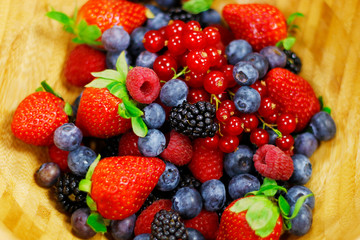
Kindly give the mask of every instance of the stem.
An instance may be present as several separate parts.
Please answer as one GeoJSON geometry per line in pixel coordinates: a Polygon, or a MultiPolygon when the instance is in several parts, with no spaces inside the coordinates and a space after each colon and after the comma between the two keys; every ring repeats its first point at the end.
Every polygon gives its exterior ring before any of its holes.
{"type": "Polygon", "coordinates": [[[264,121],[259,115],[257,115],[258,119],[263,123],[263,129],[265,129],[265,126],[269,127],[271,129],[278,135],[278,138],[282,138],[282,133],[277,129],[273,127],[275,127],[278,125],[274,124],[269,124],[264,121]]]}
{"type": "Polygon", "coordinates": [[[178,73],[176,73],[176,71],[173,67],[172,69],[174,72],[174,77],[171,79],[175,79],[181,76],[182,75],[187,73],[191,71],[187,69],[189,68],[187,66],[183,68],[182,71],[181,71],[178,73]]]}
{"type": "Polygon", "coordinates": [[[213,102],[213,97],[215,100],[216,110],[218,110],[219,103],[221,103],[220,99],[214,94],[211,94],[210,101],[211,105],[213,102]]]}

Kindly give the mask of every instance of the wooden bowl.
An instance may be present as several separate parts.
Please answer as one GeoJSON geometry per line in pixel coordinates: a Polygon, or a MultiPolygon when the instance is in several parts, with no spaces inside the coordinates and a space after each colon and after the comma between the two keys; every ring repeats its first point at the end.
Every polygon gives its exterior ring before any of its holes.
{"type": "MultiPolygon", "coordinates": [[[[313,177],[307,185],[315,193],[316,203],[312,228],[307,235],[299,238],[303,240],[328,239],[355,239],[360,236],[360,170],[359,144],[360,102],[360,60],[359,56],[360,48],[360,1],[354,0],[343,1],[321,0],[305,1],[288,0],[248,1],[242,0],[237,3],[257,2],[274,4],[287,16],[294,12],[303,12],[306,18],[296,20],[301,29],[298,33],[294,50],[302,58],[303,68],[301,75],[309,81],[317,94],[323,96],[325,104],[331,107],[333,116],[337,125],[337,134],[335,139],[322,143],[311,159],[313,167],[313,177]]],[[[66,85],[63,75],[63,64],[72,45],[69,34],[63,32],[59,24],[44,16],[51,7],[71,14],[75,6],[75,0],[34,0],[30,1],[10,0],[2,0],[0,15],[0,34],[1,40],[0,59],[1,95],[0,114],[1,118],[0,143],[0,239],[26,239],[30,240],[47,239],[77,239],[71,232],[69,217],[58,212],[48,190],[38,187],[34,181],[34,173],[40,164],[49,160],[46,148],[28,145],[17,139],[11,134],[10,125],[13,114],[20,101],[35,90],[45,78],[67,101],[72,102],[82,89],[66,85]]],[[[227,3],[235,2],[216,0],[213,7],[219,10],[227,3]]],[[[101,234],[92,239],[106,239],[101,234]]],[[[286,240],[298,238],[285,236],[286,240]]],[[[79,6],[85,1],[78,1],[79,6]]]]}

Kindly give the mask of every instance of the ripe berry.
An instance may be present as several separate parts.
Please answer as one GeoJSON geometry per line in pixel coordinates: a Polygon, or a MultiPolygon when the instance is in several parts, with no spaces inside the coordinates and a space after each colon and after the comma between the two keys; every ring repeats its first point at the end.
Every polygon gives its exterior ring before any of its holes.
{"type": "Polygon", "coordinates": [[[198,88],[203,87],[203,84],[205,73],[195,73],[191,71],[185,74],[185,81],[189,87],[198,88]]]}
{"type": "Polygon", "coordinates": [[[296,119],[292,114],[286,113],[282,113],[277,119],[276,124],[277,122],[277,127],[280,132],[286,135],[292,133],[296,128],[296,119]]]}
{"type": "Polygon", "coordinates": [[[169,80],[174,76],[174,72],[173,69],[177,70],[177,64],[174,58],[167,56],[162,55],[162,56],[157,57],[153,65],[153,69],[158,76],[160,80],[165,80],[165,81],[169,80]]]}
{"type": "Polygon", "coordinates": [[[196,73],[205,73],[209,70],[210,66],[210,63],[209,58],[205,51],[190,51],[186,58],[186,64],[190,70],[196,73]]]}
{"type": "Polygon", "coordinates": [[[259,121],[255,114],[243,114],[241,117],[242,120],[244,125],[243,126],[245,132],[250,132],[256,128],[258,127],[259,121]]]}
{"type": "Polygon", "coordinates": [[[242,124],[243,124],[242,120],[238,117],[231,117],[225,125],[224,132],[225,130],[225,134],[236,136],[241,134],[243,131],[243,129],[242,124]]]}
{"type": "Polygon", "coordinates": [[[236,108],[234,102],[230,100],[225,100],[221,102],[220,107],[221,108],[225,108],[229,110],[231,116],[235,114],[235,110],[236,108]]]}
{"type": "Polygon", "coordinates": [[[266,117],[272,116],[274,114],[278,112],[277,106],[276,104],[271,98],[267,97],[262,99],[261,100],[260,106],[258,110],[258,111],[261,116],[266,117]]]}
{"type": "Polygon", "coordinates": [[[279,115],[278,113],[275,113],[269,116],[264,118],[265,122],[269,123],[270,124],[275,124],[277,121],[277,119],[279,115]]]}
{"type": "Polygon", "coordinates": [[[218,147],[220,138],[219,135],[214,135],[213,137],[199,138],[196,140],[202,143],[198,143],[202,146],[209,149],[217,149],[218,147]]]}
{"type": "Polygon", "coordinates": [[[186,23],[186,30],[189,31],[201,31],[201,26],[199,22],[193,20],[186,23]]]}
{"type": "Polygon", "coordinates": [[[209,57],[210,65],[213,66],[218,65],[218,64],[220,60],[220,50],[216,49],[218,48],[212,47],[208,47],[203,50],[206,52],[209,57]]]}
{"type": "Polygon", "coordinates": [[[166,30],[166,35],[168,39],[172,36],[175,35],[181,35],[185,29],[186,28],[186,24],[182,21],[180,20],[176,20],[174,21],[170,21],[168,26],[166,27],[165,32],[166,30]]]}
{"type": "Polygon", "coordinates": [[[230,119],[230,115],[231,117],[229,110],[225,108],[219,108],[216,113],[216,118],[221,122],[225,123],[229,121],[230,119]]]}
{"type": "Polygon", "coordinates": [[[165,44],[165,40],[159,31],[155,30],[151,30],[144,34],[144,36],[143,43],[146,50],[150,52],[155,53],[159,51],[163,48],[165,44]]]}
{"type": "Polygon", "coordinates": [[[219,94],[226,90],[225,78],[223,74],[221,72],[217,71],[211,71],[211,72],[207,74],[204,78],[204,87],[206,91],[212,94],[219,94]]]}
{"type": "Polygon", "coordinates": [[[275,141],[277,147],[278,146],[281,150],[285,151],[290,149],[294,144],[294,138],[290,135],[283,135],[281,138],[277,138],[275,141]]]}
{"type": "Polygon", "coordinates": [[[221,36],[219,30],[215,27],[206,27],[205,29],[204,27],[203,33],[204,33],[207,45],[208,46],[216,46],[221,40],[221,36]]]}
{"type": "Polygon", "coordinates": [[[184,36],[184,42],[187,49],[192,50],[200,50],[205,48],[206,44],[204,33],[200,31],[188,31],[184,36]]]}
{"type": "Polygon", "coordinates": [[[237,85],[237,84],[233,76],[233,71],[234,65],[223,65],[220,69],[219,71],[223,73],[225,78],[226,82],[228,88],[231,88],[237,85]]]}
{"type": "Polygon", "coordinates": [[[264,129],[258,128],[252,131],[251,130],[250,137],[250,141],[258,147],[259,147],[268,143],[269,141],[269,135],[267,131],[264,129]]]}
{"type": "Polygon", "coordinates": [[[174,35],[169,38],[167,46],[168,47],[168,51],[172,54],[171,55],[177,56],[182,54],[185,53],[186,49],[182,36],[178,35],[174,35]]]}
{"type": "Polygon", "coordinates": [[[193,104],[200,101],[206,101],[208,102],[210,98],[210,96],[208,92],[206,92],[206,90],[202,88],[190,88],[187,98],[188,102],[192,104],[193,104]]]}
{"type": "Polygon", "coordinates": [[[265,81],[257,81],[253,84],[249,86],[253,88],[260,94],[261,98],[265,98],[267,95],[267,90],[265,81]]]}
{"type": "Polygon", "coordinates": [[[239,140],[236,136],[230,135],[224,135],[224,136],[220,138],[219,143],[219,147],[221,151],[226,153],[230,153],[234,151],[236,151],[235,150],[239,144],[239,140]]]}

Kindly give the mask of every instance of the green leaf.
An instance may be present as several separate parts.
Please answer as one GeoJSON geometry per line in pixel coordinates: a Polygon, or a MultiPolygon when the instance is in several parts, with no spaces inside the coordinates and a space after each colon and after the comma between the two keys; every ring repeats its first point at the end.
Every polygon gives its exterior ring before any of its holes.
{"type": "Polygon", "coordinates": [[[276,43],[276,47],[281,48],[283,45],[284,40],[281,40],[276,43]]]}
{"type": "Polygon", "coordinates": [[[72,39],[72,43],[73,42],[77,44],[85,44],[85,41],[78,37],[76,37],[72,39]]]}
{"type": "Polygon", "coordinates": [[[230,208],[230,212],[231,211],[235,213],[239,213],[242,212],[246,210],[256,201],[257,197],[245,197],[247,198],[242,198],[236,201],[236,203],[230,208]]]}
{"type": "Polygon", "coordinates": [[[311,194],[306,195],[299,198],[298,199],[295,204],[294,210],[291,216],[292,217],[282,216],[286,219],[292,219],[296,217],[300,210],[306,199],[312,196],[313,196],[315,195],[311,193],[311,194]]]}
{"type": "Polygon", "coordinates": [[[280,196],[278,200],[278,203],[280,210],[282,214],[283,215],[288,216],[290,211],[290,206],[286,199],[281,195],[280,196]]]}
{"type": "MultiPolygon", "coordinates": [[[[277,186],[277,182],[275,180],[268,178],[264,178],[263,184],[261,185],[260,189],[263,188],[267,186],[277,186]]],[[[275,189],[269,189],[271,190],[267,190],[263,192],[264,195],[270,197],[275,196],[275,195],[277,192],[277,190],[275,189]]]]}
{"type": "Polygon", "coordinates": [[[90,45],[100,45],[103,44],[99,41],[97,41],[101,36],[101,31],[98,26],[94,25],[89,25],[91,26],[87,26],[79,35],[84,41],[86,43],[90,45]]]}
{"type": "Polygon", "coordinates": [[[117,70],[121,75],[122,76],[121,79],[124,79],[124,83],[125,83],[127,74],[128,74],[128,65],[126,61],[125,52],[126,51],[122,51],[117,60],[116,64],[116,68],[117,70]]]}
{"type": "Polygon", "coordinates": [[[128,98],[128,94],[127,92],[126,85],[122,83],[118,83],[115,85],[111,84],[111,88],[109,88],[107,89],[111,92],[110,93],[117,97],[121,99],[125,99],[128,98]]]}
{"type": "Polygon", "coordinates": [[[285,39],[284,39],[283,43],[284,49],[289,50],[290,50],[293,45],[295,44],[296,38],[291,36],[289,37],[288,37],[285,39]]]}
{"type": "Polygon", "coordinates": [[[39,92],[44,91],[44,89],[41,85],[40,87],[36,88],[35,92],[39,92]]]}
{"type": "Polygon", "coordinates": [[[118,105],[118,114],[122,117],[126,119],[130,119],[131,117],[130,113],[127,110],[125,106],[124,101],[118,105]]]}
{"type": "Polygon", "coordinates": [[[287,219],[283,219],[284,228],[285,232],[286,230],[290,230],[292,227],[291,221],[287,219]]]}
{"type": "Polygon", "coordinates": [[[145,137],[147,135],[148,131],[148,129],[146,125],[141,117],[132,117],[131,120],[133,132],[138,136],[141,137],[145,137]]]}
{"type": "Polygon", "coordinates": [[[299,12],[294,12],[296,13],[292,13],[288,18],[287,21],[287,25],[291,25],[295,19],[295,18],[300,17],[304,17],[304,14],[303,14],[299,12]]]}
{"type": "Polygon", "coordinates": [[[86,202],[91,211],[97,211],[97,207],[96,203],[91,197],[88,193],[86,199],[86,202]]]}
{"type": "Polygon", "coordinates": [[[131,117],[139,117],[143,115],[143,112],[138,108],[137,108],[136,104],[132,101],[128,99],[124,98],[123,101],[124,104],[131,117]]]}
{"type": "Polygon", "coordinates": [[[99,213],[91,213],[88,218],[87,220],[87,224],[96,232],[98,232],[105,233],[107,230],[107,228],[103,218],[99,213]]]}
{"type": "Polygon", "coordinates": [[[331,114],[331,108],[326,106],[327,107],[325,107],[321,110],[324,111],[328,113],[329,114],[331,114]]]}
{"type": "Polygon", "coordinates": [[[120,73],[117,71],[110,69],[108,69],[101,72],[92,72],[91,75],[97,78],[109,79],[110,80],[122,81],[122,77],[120,73]]]}
{"type": "Polygon", "coordinates": [[[92,184],[91,180],[87,179],[81,179],[81,181],[79,183],[79,190],[85,192],[90,193],[91,191],[91,184],[92,184]]]}
{"type": "Polygon", "coordinates": [[[72,19],[67,15],[64,13],[56,11],[50,11],[46,13],[46,16],[61,23],[65,25],[69,25],[73,23],[73,19],[72,19]]]}
{"type": "Polygon", "coordinates": [[[103,88],[105,88],[110,84],[114,82],[113,80],[101,78],[96,78],[98,79],[95,79],[88,84],[84,86],[86,87],[103,88]]]}
{"type": "Polygon", "coordinates": [[[92,164],[90,166],[85,177],[86,179],[91,180],[92,175],[95,169],[95,168],[100,160],[101,159],[101,155],[99,154],[92,164]]]}
{"type": "Polygon", "coordinates": [[[73,114],[72,106],[68,103],[66,101],[64,108],[65,113],[69,116],[72,116],[73,114]]]}
{"type": "Polygon", "coordinates": [[[265,186],[261,188],[257,191],[250,192],[245,195],[245,196],[254,195],[258,196],[259,195],[263,195],[261,194],[266,195],[264,194],[265,192],[269,193],[273,193],[273,191],[277,191],[276,192],[279,190],[286,192],[287,192],[286,188],[276,185],[267,185],[269,186],[265,186]]]}
{"type": "Polygon", "coordinates": [[[323,97],[321,95],[320,97],[319,95],[318,100],[320,104],[320,109],[323,109],[324,105],[323,97]]]}
{"type": "Polygon", "coordinates": [[[194,14],[198,14],[207,10],[210,9],[211,5],[213,1],[214,0],[189,0],[184,3],[182,7],[183,9],[184,10],[190,13],[194,14]]]}
{"type": "Polygon", "coordinates": [[[57,97],[61,99],[63,99],[58,93],[54,91],[51,87],[46,81],[47,80],[45,80],[41,82],[41,86],[43,87],[45,91],[51,93],[57,97]]]}

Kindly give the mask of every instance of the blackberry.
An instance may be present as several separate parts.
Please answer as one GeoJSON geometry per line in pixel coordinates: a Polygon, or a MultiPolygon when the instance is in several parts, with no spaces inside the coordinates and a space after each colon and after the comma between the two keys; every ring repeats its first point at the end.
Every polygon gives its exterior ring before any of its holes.
{"type": "Polygon", "coordinates": [[[150,239],[153,240],[167,239],[168,240],[175,240],[179,239],[183,240],[187,240],[188,238],[186,231],[185,225],[184,224],[181,220],[179,213],[176,212],[172,210],[168,211],[164,210],[162,210],[157,213],[156,214],[152,223],[151,224],[151,235],[150,239]]]}
{"type": "Polygon", "coordinates": [[[86,199],[87,193],[79,190],[79,183],[82,178],[71,173],[65,173],[59,178],[55,186],[55,193],[56,199],[59,203],[61,207],[65,212],[72,213],[76,210],[80,208],[87,208],[86,199]]]}
{"type": "Polygon", "coordinates": [[[180,188],[186,187],[190,187],[194,188],[200,192],[201,182],[199,181],[195,178],[187,167],[184,167],[180,168],[179,166],[180,177],[181,175],[180,181],[176,189],[177,190],[180,188]]]}
{"type": "Polygon", "coordinates": [[[208,102],[202,101],[192,104],[185,101],[180,105],[172,108],[170,114],[169,121],[170,119],[171,127],[178,132],[194,138],[203,137],[201,138],[209,137],[213,137],[218,130],[218,124],[214,122],[216,110],[215,106],[208,102]]]}
{"type": "Polygon", "coordinates": [[[287,58],[286,63],[286,64],[285,68],[294,73],[297,74],[301,71],[302,63],[300,59],[293,51],[289,50],[284,50],[284,54],[285,53],[287,58]]]}
{"type": "Polygon", "coordinates": [[[115,136],[104,140],[105,145],[100,154],[103,158],[107,157],[118,156],[119,152],[119,143],[121,136],[119,135],[120,136],[115,136]]]}
{"type": "Polygon", "coordinates": [[[181,8],[181,6],[179,7],[175,7],[171,8],[168,10],[168,14],[172,20],[180,20],[185,22],[186,23],[193,20],[199,22],[200,20],[200,15],[198,14],[192,14],[188,12],[187,12],[181,8]]]}

